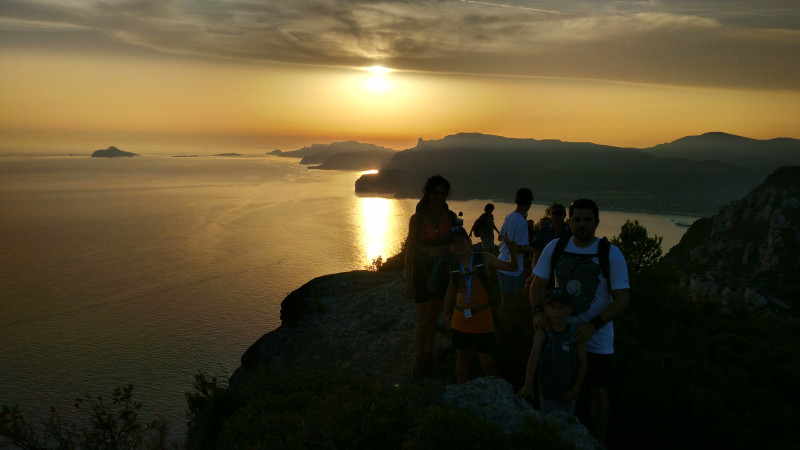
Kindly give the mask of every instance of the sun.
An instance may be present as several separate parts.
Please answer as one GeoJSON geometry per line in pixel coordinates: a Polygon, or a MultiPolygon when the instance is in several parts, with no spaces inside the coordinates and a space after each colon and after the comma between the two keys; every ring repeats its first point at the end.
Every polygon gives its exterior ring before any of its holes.
{"type": "Polygon", "coordinates": [[[384,93],[388,91],[392,88],[392,84],[386,76],[395,70],[381,66],[372,66],[370,67],[363,67],[362,70],[369,72],[373,75],[365,80],[364,85],[367,90],[373,93],[378,94],[384,93]]]}
{"type": "Polygon", "coordinates": [[[366,67],[362,69],[377,75],[384,75],[392,72],[395,70],[381,66],[369,66],[371,67],[366,67]]]}

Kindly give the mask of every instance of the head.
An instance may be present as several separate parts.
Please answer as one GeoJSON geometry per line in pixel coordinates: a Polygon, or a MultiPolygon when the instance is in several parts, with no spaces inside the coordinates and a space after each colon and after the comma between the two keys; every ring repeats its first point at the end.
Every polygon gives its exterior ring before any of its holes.
{"type": "Polygon", "coordinates": [[[458,226],[456,227],[452,227],[448,232],[446,238],[450,252],[457,256],[462,256],[470,253],[472,244],[467,231],[462,227],[458,226]]]}
{"type": "Polygon", "coordinates": [[[495,207],[492,203],[488,203],[484,208],[485,213],[490,214],[492,213],[495,208],[495,207]]]}
{"type": "Polygon", "coordinates": [[[527,212],[531,205],[534,199],[532,192],[529,188],[520,188],[516,193],[515,198],[515,202],[517,205],[517,211],[523,212],[527,212]]]}
{"type": "Polygon", "coordinates": [[[549,209],[549,216],[553,224],[554,223],[559,224],[563,223],[566,217],[566,210],[564,205],[557,203],[553,203],[549,209]]]}
{"type": "Polygon", "coordinates": [[[437,174],[428,178],[423,189],[423,196],[422,200],[424,204],[436,203],[440,203],[443,205],[449,196],[450,188],[450,183],[443,177],[437,174]]]}
{"type": "Polygon", "coordinates": [[[597,205],[594,201],[586,199],[580,199],[571,203],[569,210],[570,215],[569,220],[569,225],[572,231],[576,243],[582,242],[589,244],[595,237],[595,232],[599,224],[599,214],[597,205]]]}
{"type": "Polygon", "coordinates": [[[571,298],[566,292],[559,288],[554,288],[546,293],[545,298],[544,309],[549,321],[555,324],[566,322],[567,317],[572,313],[573,309],[571,298]]]}

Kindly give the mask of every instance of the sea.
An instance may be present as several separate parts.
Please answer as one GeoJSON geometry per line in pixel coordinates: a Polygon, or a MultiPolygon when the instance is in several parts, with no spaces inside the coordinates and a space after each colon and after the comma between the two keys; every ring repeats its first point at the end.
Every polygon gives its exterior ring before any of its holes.
{"type": "MultiPolygon", "coordinates": [[[[408,220],[418,200],[356,196],[353,184],[362,172],[309,170],[295,159],[261,154],[234,156],[204,156],[178,157],[169,154],[115,158],[92,158],[88,156],[0,156],[0,405],[18,405],[29,419],[45,417],[51,406],[69,416],[75,398],[87,395],[109,397],[114,387],[134,384],[134,398],[144,404],[139,416],[148,419],[162,414],[170,423],[170,435],[180,442],[186,423],[185,395],[199,371],[226,378],[238,367],[241,355],[256,339],[280,326],[280,303],[289,293],[318,276],[372,267],[374,260],[397,254],[408,230],[408,220]]],[[[692,223],[697,217],[606,211],[602,207],[598,235],[616,236],[625,220],[636,219],[653,235],[662,235],[664,252],[679,241],[686,228],[675,223],[692,223]]],[[[485,199],[448,202],[469,227],[489,200],[494,203],[497,226],[514,207],[513,203],[485,199]]],[[[534,204],[528,217],[541,218],[547,205],[534,204]]],[[[520,184],[536,190],[535,181],[520,180],[520,184]]]]}

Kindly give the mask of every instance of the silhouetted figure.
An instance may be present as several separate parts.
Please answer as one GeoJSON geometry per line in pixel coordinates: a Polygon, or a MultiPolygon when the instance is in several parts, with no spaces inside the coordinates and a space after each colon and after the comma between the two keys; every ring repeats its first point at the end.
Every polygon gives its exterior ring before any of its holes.
{"type": "Polygon", "coordinates": [[[479,216],[474,223],[469,233],[470,237],[474,235],[481,238],[482,250],[487,251],[494,252],[495,247],[494,232],[498,231],[498,238],[500,238],[499,231],[495,226],[493,212],[495,207],[492,203],[488,203],[484,209],[484,213],[479,216]]]}
{"type": "Polygon", "coordinates": [[[438,316],[442,308],[442,301],[449,282],[448,263],[449,254],[446,239],[448,231],[459,222],[454,212],[449,210],[446,202],[450,191],[450,183],[440,175],[434,175],[427,180],[423,190],[423,196],[409,222],[409,229],[406,243],[405,266],[405,286],[402,294],[415,300],[417,319],[417,325],[415,333],[415,359],[413,369],[413,379],[418,382],[423,376],[430,375],[434,372],[433,349],[438,316]]]}
{"type": "Polygon", "coordinates": [[[534,329],[551,330],[551,325],[543,309],[546,288],[550,279],[555,277],[555,285],[572,298],[573,313],[567,321],[577,327],[573,337],[577,343],[585,343],[588,362],[588,369],[585,382],[591,394],[591,431],[601,444],[605,439],[610,409],[609,388],[613,381],[614,328],[612,320],[627,308],[629,301],[629,284],[627,267],[622,251],[605,239],[600,239],[594,236],[599,223],[599,211],[595,202],[588,199],[578,199],[571,204],[569,210],[569,225],[573,234],[572,238],[555,239],[545,246],[534,270],[534,279],[530,297],[534,329]]]}

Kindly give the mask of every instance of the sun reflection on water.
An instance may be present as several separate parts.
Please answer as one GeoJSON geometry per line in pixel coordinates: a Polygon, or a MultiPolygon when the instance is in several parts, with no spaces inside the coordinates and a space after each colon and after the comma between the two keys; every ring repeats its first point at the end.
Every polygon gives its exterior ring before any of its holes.
{"type": "Polygon", "coordinates": [[[396,244],[390,235],[391,220],[391,213],[393,204],[392,200],[384,198],[359,198],[360,225],[362,230],[361,235],[362,240],[361,244],[365,261],[365,265],[369,265],[380,256],[385,260],[390,255],[388,254],[396,244]]]}

